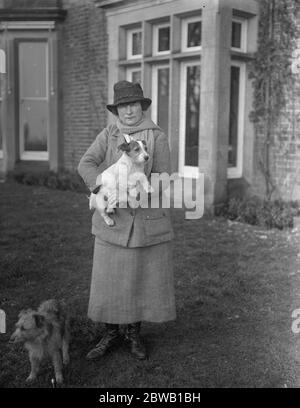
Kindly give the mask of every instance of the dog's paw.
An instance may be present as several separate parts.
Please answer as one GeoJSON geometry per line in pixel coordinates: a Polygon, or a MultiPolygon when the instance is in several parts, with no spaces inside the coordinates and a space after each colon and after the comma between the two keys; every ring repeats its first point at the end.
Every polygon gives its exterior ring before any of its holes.
{"type": "Polygon", "coordinates": [[[114,220],[110,219],[112,218],[107,217],[105,220],[105,223],[109,226],[114,226],[115,224],[114,220]]]}
{"type": "Polygon", "coordinates": [[[113,214],[115,211],[115,209],[113,208],[108,207],[106,210],[107,214],[113,214]]]}
{"type": "Polygon", "coordinates": [[[31,374],[26,378],[25,382],[29,384],[34,382],[34,380],[35,382],[37,378],[36,375],[31,374]]]}
{"type": "Polygon", "coordinates": [[[63,385],[64,382],[63,377],[61,374],[56,374],[56,379],[55,377],[56,381],[56,384],[59,386],[63,385]]]}

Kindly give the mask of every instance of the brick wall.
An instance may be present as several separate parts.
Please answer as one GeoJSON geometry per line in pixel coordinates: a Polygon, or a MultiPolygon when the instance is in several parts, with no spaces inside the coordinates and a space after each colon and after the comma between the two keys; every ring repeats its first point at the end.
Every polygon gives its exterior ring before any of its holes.
{"type": "Polygon", "coordinates": [[[93,0],[63,0],[63,7],[68,10],[67,17],[63,24],[62,30],[63,44],[63,66],[61,70],[63,89],[64,153],[64,167],[71,170],[75,170],[82,155],[94,139],[97,134],[106,124],[107,82],[107,50],[106,23],[103,10],[96,8],[93,0]]]}
{"type": "MultiPolygon", "coordinates": [[[[275,142],[271,149],[271,173],[278,190],[277,195],[286,200],[300,200],[300,73],[294,75],[294,82],[293,86],[286,90],[287,104],[281,115],[276,129],[274,135],[275,142]]],[[[265,181],[259,166],[259,160],[263,147],[263,142],[264,138],[263,134],[259,134],[256,141],[254,160],[254,178],[252,188],[253,193],[260,195],[264,194],[265,190],[265,181]]],[[[297,23],[300,31],[300,7],[298,7],[297,14],[297,23]]],[[[297,44],[300,54],[300,37],[297,44]]]]}

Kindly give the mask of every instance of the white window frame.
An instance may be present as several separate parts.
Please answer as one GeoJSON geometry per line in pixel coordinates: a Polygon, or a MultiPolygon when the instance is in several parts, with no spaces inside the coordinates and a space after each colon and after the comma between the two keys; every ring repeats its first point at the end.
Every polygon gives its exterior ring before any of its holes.
{"type": "Polygon", "coordinates": [[[232,61],[230,66],[235,66],[240,68],[239,94],[238,117],[238,126],[237,149],[237,163],[236,167],[228,167],[227,172],[228,179],[241,178],[243,173],[243,159],[244,139],[245,113],[246,81],[246,63],[237,61],[232,61]]]}
{"type": "Polygon", "coordinates": [[[5,74],[6,72],[6,54],[4,50],[0,48],[0,74],[5,74]]]}
{"type": "MultiPolygon", "coordinates": [[[[21,120],[19,120],[19,133],[20,159],[26,161],[26,160],[41,161],[49,161],[50,133],[50,124],[48,121],[47,138],[47,151],[28,151],[24,150],[24,140],[21,120]]],[[[42,100],[48,102],[48,109],[50,101],[49,94],[49,44],[45,42],[46,46],[46,62],[45,60],[46,68],[46,96],[42,98],[30,97],[26,97],[26,100],[42,100]]],[[[19,102],[22,98],[21,92],[21,88],[20,90],[19,102]]],[[[48,112],[48,117],[50,122],[50,112],[48,112]]],[[[21,85],[21,81],[19,78],[19,82],[21,85]]]]}
{"type": "Polygon", "coordinates": [[[152,52],[154,56],[161,55],[165,55],[170,54],[171,48],[171,26],[169,22],[165,23],[163,23],[154,25],[153,28],[153,47],[152,52]],[[164,27],[169,27],[170,29],[170,46],[169,50],[161,51],[158,50],[159,46],[159,30],[162,28],[166,28],[164,27]]]}
{"type": "Polygon", "coordinates": [[[130,29],[126,30],[126,35],[127,53],[126,58],[127,56],[127,60],[138,59],[142,58],[142,53],[140,54],[133,55],[132,53],[133,35],[135,33],[141,33],[142,39],[143,42],[143,35],[142,28],[133,28],[135,29],[130,29]]]}
{"type": "Polygon", "coordinates": [[[202,22],[201,16],[195,16],[193,17],[182,19],[181,24],[181,48],[182,52],[197,51],[201,50],[201,45],[199,46],[189,47],[185,44],[187,44],[188,34],[188,23],[199,22],[203,23],[202,22]]]}
{"type": "MultiPolygon", "coordinates": [[[[157,123],[158,115],[158,111],[157,113],[158,107],[157,86],[158,82],[158,70],[161,69],[168,68],[169,70],[169,88],[170,86],[170,65],[168,64],[157,64],[152,66],[152,92],[151,117],[154,123],[157,123]]],[[[170,88],[169,90],[169,96],[170,94],[170,88]]]]}
{"type": "Polygon", "coordinates": [[[142,81],[142,68],[140,67],[127,67],[126,70],[126,80],[132,82],[132,74],[135,72],[141,72],[141,83],[142,81]]]}
{"type": "Polygon", "coordinates": [[[241,47],[231,47],[231,50],[235,51],[244,52],[246,53],[247,51],[247,35],[248,23],[246,19],[238,18],[239,17],[235,17],[232,19],[232,23],[237,23],[241,24],[241,47]]]}
{"type": "MultiPolygon", "coordinates": [[[[189,60],[181,63],[180,72],[180,100],[179,115],[180,113],[179,122],[179,174],[181,177],[194,178],[199,178],[199,164],[196,166],[187,166],[184,164],[185,158],[185,145],[186,137],[185,139],[186,117],[186,89],[187,71],[187,67],[192,66],[199,66],[201,70],[201,64],[199,60],[189,60]]],[[[200,122],[199,124],[199,133],[200,131],[200,122]]]]}

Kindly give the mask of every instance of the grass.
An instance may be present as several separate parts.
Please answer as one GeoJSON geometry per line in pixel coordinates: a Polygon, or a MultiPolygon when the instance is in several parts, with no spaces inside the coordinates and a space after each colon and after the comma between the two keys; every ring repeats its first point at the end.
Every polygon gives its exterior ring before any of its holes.
{"type": "MultiPolygon", "coordinates": [[[[30,371],[27,353],[20,347],[7,344],[19,311],[27,307],[37,307],[42,300],[55,297],[65,300],[72,311],[72,325],[71,364],[65,373],[66,387],[293,387],[299,387],[300,337],[291,332],[291,312],[300,306],[300,255],[300,232],[288,230],[268,230],[222,219],[206,217],[195,221],[186,221],[182,211],[174,210],[173,217],[175,232],[174,251],[177,321],[160,324],[144,323],[142,333],[150,353],[150,359],[144,363],[134,360],[123,345],[97,362],[92,363],[85,360],[85,355],[102,333],[102,325],[96,327],[86,317],[92,262],[93,240],[91,233],[91,215],[85,195],[68,191],[51,190],[44,187],[19,185],[11,181],[0,185],[0,307],[7,313],[7,334],[0,334],[0,387],[26,387],[24,380],[30,371]]],[[[45,363],[35,387],[49,387],[53,374],[51,364],[45,363]]]]}

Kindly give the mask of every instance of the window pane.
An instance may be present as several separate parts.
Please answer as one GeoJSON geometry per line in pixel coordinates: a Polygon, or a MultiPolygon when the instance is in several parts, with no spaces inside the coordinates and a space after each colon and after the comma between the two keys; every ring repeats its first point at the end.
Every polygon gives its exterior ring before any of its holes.
{"type": "Polygon", "coordinates": [[[196,22],[188,23],[188,30],[187,47],[193,47],[200,46],[201,44],[201,21],[196,22]]]}
{"type": "Polygon", "coordinates": [[[169,68],[159,68],[157,74],[157,106],[158,104],[157,111],[157,121],[159,126],[163,129],[166,134],[168,134],[168,122],[169,114],[168,116],[169,100],[169,68]]]}
{"type": "Polygon", "coordinates": [[[241,48],[241,40],[242,24],[237,22],[233,22],[232,25],[232,37],[231,46],[237,48],[241,48]]]}
{"type": "Polygon", "coordinates": [[[185,142],[185,165],[192,166],[198,166],[198,152],[199,130],[200,101],[200,66],[188,66],[187,69],[186,100],[186,109],[185,142]]]}
{"type": "Polygon", "coordinates": [[[132,34],[132,55],[140,55],[142,52],[142,33],[140,32],[136,32],[132,34]]]}
{"type": "Polygon", "coordinates": [[[24,144],[24,151],[47,151],[48,118],[47,110],[48,108],[48,102],[39,100],[40,101],[31,100],[22,102],[21,115],[21,132],[23,132],[24,144]]]}
{"type": "Polygon", "coordinates": [[[133,71],[131,74],[131,81],[134,83],[141,83],[141,71],[133,71]]]}
{"type": "Polygon", "coordinates": [[[19,63],[20,67],[21,78],[20,85],[20,89],[21,97],[47,97],[46,84],[46,52],[47,48],[45,43],[23,42],[19,44],[20,54],[19,52],[20,59],[19,63]]]}
{"type": "Polygon", "coordinates": [[[170,27],[163,27],[158,29],[158,50],[159,52],[163,51],[167,51],[170,50],[170,27]]]}
{"type": "Polygon", "coordinates": [[[229,136],[229,141],[228,164],[229,167],[235,167],[237,166],[238,130],[239,101],[240,74],[240,67],[231,67],[231,83],[230,106],[230,113],[229,136]]]}

